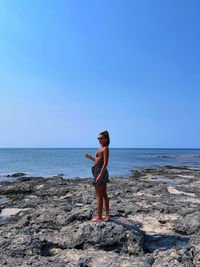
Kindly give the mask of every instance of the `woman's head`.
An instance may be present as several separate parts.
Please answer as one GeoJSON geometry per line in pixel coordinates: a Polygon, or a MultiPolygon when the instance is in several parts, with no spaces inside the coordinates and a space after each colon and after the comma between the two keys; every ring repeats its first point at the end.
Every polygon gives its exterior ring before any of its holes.
{"type": "Polygon", "coordinates": [[[98,138],[99,142],[103,145],[107,145],[107,147],[110,143],[110,139],[108,131],[104,131],[100,133],[98,138]]]}

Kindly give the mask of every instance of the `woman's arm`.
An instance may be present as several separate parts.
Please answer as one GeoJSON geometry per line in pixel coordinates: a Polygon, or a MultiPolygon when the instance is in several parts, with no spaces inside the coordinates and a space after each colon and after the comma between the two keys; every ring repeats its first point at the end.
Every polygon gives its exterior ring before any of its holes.
{"type": "Polygon", "coordinates": [[[85,156],[89,159],[93,161],[95,161],[95,157],[94,159],[90,154],[85,154],[85,156]]]}
{"type": "Polygon", "coordinates": [[[109,150],[107,146],[106,149],[105,147],[103,151],[104,163],[102,167],[99,175],[96,180],[96,182],[100,182],[102,176],[104,172],[105,171],[108,164],[109,152],[109,150]]]}

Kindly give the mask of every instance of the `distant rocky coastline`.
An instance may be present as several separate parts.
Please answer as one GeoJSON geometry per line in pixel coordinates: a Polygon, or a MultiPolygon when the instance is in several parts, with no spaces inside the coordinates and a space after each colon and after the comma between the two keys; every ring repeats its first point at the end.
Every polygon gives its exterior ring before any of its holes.
{"type": "Polygon", "coordinates": [[[63,179],[61,174],[50,178],[34,177],[28,177],[21,173],[7,176],[18,178],[12,182],[5,181],[0,183],[0,266],[80,266],[84,267],[103,266],[136,266],[155,267],[172,266],[200,266],[200,169],[183,166],[164,166],[160,168],[137,170],[133,170],[130,178],[112,177],[108,187],[108,193],[110,200],[110,209],[111,221],[90,222],[91,217],[96,216],[96,200],[95,191],[92,185],[92,178],[83,179],[77,178],[73,180],[69,179],[63,179]]]}

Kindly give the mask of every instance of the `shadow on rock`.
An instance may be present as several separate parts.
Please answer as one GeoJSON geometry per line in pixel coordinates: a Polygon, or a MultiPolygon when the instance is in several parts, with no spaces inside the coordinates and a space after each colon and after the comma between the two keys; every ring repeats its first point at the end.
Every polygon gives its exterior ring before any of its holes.
{"type": "Polygon", "coordinates": [[[186,247],[189,241],[189,238],[185,237],[182,237],[174,235],[154,234],[156,235],[146,235],[145,242],[145,244],[147,252],[154,252],[155,250],[164,251],[168,250],[176,246],[177,247],[181,248],[186,247]]]}

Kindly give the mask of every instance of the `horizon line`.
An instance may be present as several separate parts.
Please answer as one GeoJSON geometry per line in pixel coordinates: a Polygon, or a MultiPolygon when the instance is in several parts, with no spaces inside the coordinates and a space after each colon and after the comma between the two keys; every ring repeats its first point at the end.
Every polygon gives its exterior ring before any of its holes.
{"type": "MultiPolygon", "coordinates": [[[[98,148],[98,146],[96,147],[0,147],[0,149],[94,149],[98,148]]],[[[194,149],[199,150],[200,148],[183,147],[108,147],[111,149],[175,149],[194,149]]]]}

